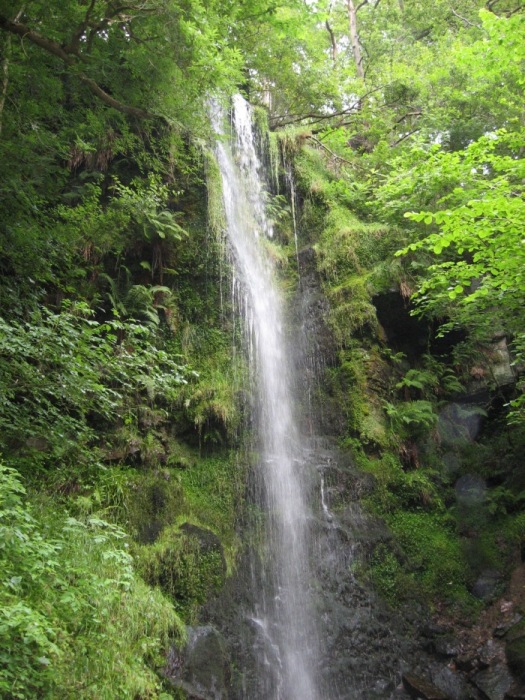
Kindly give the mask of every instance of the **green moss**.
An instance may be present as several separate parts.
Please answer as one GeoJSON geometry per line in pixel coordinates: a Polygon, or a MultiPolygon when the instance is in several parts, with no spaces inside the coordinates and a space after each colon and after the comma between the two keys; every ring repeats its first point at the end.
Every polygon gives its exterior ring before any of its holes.
{"type": "Polygon", "coordinates": [[[203,149],[208,205],[208,224],[210,229],[216,237],[217,240],[222,241],[222,237],[226,228],[226,223],[223,200],[222,181],[220,170],[214,154],[212,150],[208,148],[203,149]]]}
{"type": "Polygon", "coordinates": [[[474,602],[468,590],[469,571],[463,556],[461,543],[454,530],[453,521],[444,514],[421,512],[404,513],[399,511],[385,518],[405,559],[403,567],[412,579],[415,589],[427,600],[443,600],[458,604],[463,607],[473,606],[474,602]]]}
{"type": "Polygon", "coordinates": [[[130,533],[141,542],[153,542],[162,530],[187,511],[183,489],[179,481],[177,472],[166,467],[161,470],[153,472],[142,472],[134,471],[129,477],[124,503],[126,525],[130,533]]]}
{"type": "MultiPolygon", "coordinates": [[[[329,184],[334,179],[333,176],[327,169],[324,157],[320,150],[303,146],[296,155],[294,160],[295,172],[296,178],[299,186],[303,192],[312,197],[320,204],[326,203],[329,197],[329,184]]],[[[295,131],[292,138],[288,135],[288,142],[287,146],[289,151],[293,148],[296,149],[301,145],[302,139],[299,133],[295,131]]]]}
{"type": "Polygon", "coordinates": [[[404,568],[395,554],[387,545],[381,544],[375,550],[372,556],[366,573],[369,577],[374,587],[385,600],[393,606],[399,605],[402,600],[413,598],[417,595],[417,587],[414,582],[413,578],[404,568]]]}
{"type": "Polygon", "coordinates": [[[185,524],[181,526],[174,526],[165,529],[155,544],[138,549],[138,564],[140,572],[150,585],[157,586],[172,600],[176,610],[187,623],[194,622],[199,609],[212,593],[218,591],[223,585],[226,574],[226,565],[220,540],[210,531],[196,526],[185,524]]]}
{"type": "Polygon", "coordinates": [[[327,370],[327,378],[328,390],[334,397],[345,417],[349,431],[359,434],[363,418],[366,414],[366,377],[363,358],[363,353],[358,350],[341,352],[341,361],[339,366],[327,370]]]}
{"type": "Polygon", "coordinates": [[[381,407],[376,385],[383,382],[384,365],[378,353],[373,349],[367,350],[361,347],[355,347],[355,340],[349,346],[339,352],[339,365],[328,369],[326,373],[326,390],[329,395],[345,418],[347,434],[353,436],[358,436],[363,444],[386,447],[389,443],[389,436],[387,430],[386,417],[381,407]]]}
{"type": "Polygon", "coordinates": [[[238,454],[231,452],[226,452],[222,454],[199,458],[192,468],[186,470],[180,474],[180,482],[184,490],[185,500],[193,518],[203,525],[218,533],[227,551],[237,548],[237,536],[235,530],[237,520],[242,510],[244,488],[245,468],[238,454]]]}
{"type": "Polygon", "coordinates": [[[352,448],[357,466],[374,476],[374,489],[366,501],[367,506],[385,521],[392,534],[392,540],[377,547],[370,561],[369,575],[375,587],[393,605],[415,598],[425,601],[432,606],[439,600],[458,606],[462,612],[470,613],[476,610],[478,604],[468,591],[473,575],[464,549],[463,540],[458,534],[454,517],[445,508],[442,491],[436,472],[427,468],[410,471],[404,469],[398,456],[386,450],[381,456],[367,456],[359,442],[347,440],[345,445],[352,448]]]}
{"type": "Polygon", "coordinates": [[[243,399],[245,391],[244,387],[248,386],[246,362],[243,355],[232,347],[232,329],[229,334],[219,329],[199,324],[187,324],[183,330],[182,341],[182,349],[185,355],[192,356],[197,373],[182,389],[178,398],[179,415],[181,423],[178,430],[184,431],[184,424],[194,429],[199,445],[208,448],[215,448],[236,442],[241,420],[243,399]]]}

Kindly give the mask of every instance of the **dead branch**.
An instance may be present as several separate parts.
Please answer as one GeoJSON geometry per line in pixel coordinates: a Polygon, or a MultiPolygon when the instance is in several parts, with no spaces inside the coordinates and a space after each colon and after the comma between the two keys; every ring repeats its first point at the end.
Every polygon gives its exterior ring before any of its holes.
{"type": "Polygon", "coordinates": [[[403,135],[390,145],[391,148],[393,148],[400,144],[403,141],[416,133],[420,131],[420,127],[415,129],[403,135]]]}
{"type": "Polygon", "coordinates": [[[422,110],[414,110],[416,111],[409,112],[405,114],[398,118],[395,122],[396,125],[402,122],[408,118],[413,116],[417,117],[421,116],[422,112],[422,110]]]}
{"type": "Polygon", "coordinates": [[[330,154],[334,158],[338,160],[353,166],[352,162],[340,156],[334,152],[330,149],[318,139],[314,136],[310,135],[310,136],[306,137],[313,141],[319,146],[330,154]]]}
{"type": "Polygon", "coordinates": [[[335,68],[336,66],[338,50],[336,39],[333,31],[327,19],[325,22],[325,26],[329,34],[331,43],[332,53],[332,60],[335,68]]]}
{"type": "Polygon", "coordinates": [[[474,23],[462,16],[452,8],[451,9],[452,13],[462,21],[466,24],[464,25],[475,27],[479,29],[480,25],[474,23]]]}

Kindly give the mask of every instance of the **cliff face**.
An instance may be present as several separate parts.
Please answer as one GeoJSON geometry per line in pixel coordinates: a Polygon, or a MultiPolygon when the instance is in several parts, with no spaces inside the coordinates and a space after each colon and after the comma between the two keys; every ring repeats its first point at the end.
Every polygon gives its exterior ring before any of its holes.
{"type": "MultiPolygon", "coordinates": [[[[310,193],[303,180],[299,206],[298,252],[284,221],[277,233],[279,246],[290,254],[288,264],[280,263],[283,284],[295,290],[289,295],[289,326],[298,380],[295,390],[305,449],[299,457],[319,475],[309,495],[318,512],[312,525],[311,553],[320,590],[322,657],[318,660],[327,698],[520,698],[522,597],[520,588],[522,525],[521,508],[520,430],[510,433],[505,421],[505,403],[512,394],[515,374],[504,337],[500,333],[488,344],[473,343],[461,329],[440,338],[434,323],[412,317],[403,281],[384,273],[384,265],[390,261],[388,244],[377,244],[370,267],[354,256],[348,276],[334,282],[325,259],[331,256],[332,271],[352,257],[344,247],[332,251],[323,239],[329,207],[310,193]]],[[[203,638],[219,636],[223,648],[220,698],[265,696],[256,674],[252,650],[265,646],[264,630],[249,616],[254,607],[253,578],[264,578],[264,561],[258,556],[257,531],[248,515],[240,526],[241,555],[221,594],[207,603],[201,615],[203,638]]],[[[174,678],[190,692],[210,693],[210,687],[196,671],[191,647],[174,678]]],[[[251,501],[249,470],[246,503],[251,501]]]]}
{"type": "MultiPolygon", "coordinates": [[[[411,651],[404,657],[403,641],[407,632],[392,615],[387,623],[399,642],[398,671],[403,671],[403,691],[413,697],[488,698],[521,697],[524,661],[521,655],[523,598],[519,583],[523,575],[523,474],[520,455],[524,429],[507,423],[508,401],[513,398],[519,374],[503,330],[480,342],[461,327],[442,335],[435,320],[413,317],[408,279],[391,261],[397,233],[358,222],[351,211],[343,213],[320,184],[317,168],[314,190],[309,179],[308,153],[299,156],[298,175],[302,200],[300,226],[307,244],[299,254],[300,301],[294,302],[301,318],[303,372],[311,381],[305,405],[305,424],[318,435],[334,436],[362,475],[355,482],[343,469],[327,470],[326,497],[329,508],[342,524],[351,523],[353,541],[361,552],[357,579],[372,589],[410,624],[411,651]],[[360,521],[362,507],[370,514],[360,521]]],[[[383,647],[384,661],[390,653],[383,647]]],[[[342,619],[353,619],[348,611],[342,619]]]]}

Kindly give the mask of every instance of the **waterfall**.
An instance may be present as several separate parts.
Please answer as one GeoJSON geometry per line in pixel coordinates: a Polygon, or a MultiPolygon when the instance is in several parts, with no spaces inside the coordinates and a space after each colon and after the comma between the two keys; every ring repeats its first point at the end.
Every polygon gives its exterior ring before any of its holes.
{"type": "Polygon", "coordinates": [[[315,670],[319,657],[316,624],[309,589],[311,582],[309,566],[309,530],[311,519],[306,495],[309,488],[309,477],[304,461],[300,458],[301,446],[293,410],[292,391],[293,382],[283,316],[283,305],[273,274],[272,266],[265,253],[264,239],[273,235],[272,227],[265,214],[266,191],[252,123],[252,107],[240,96],[234,96],[232,106],[232,138],[228,141],[223,135],[224,116],[219,109],[215,109],[214,125],[218,135],[216,154],[222,178],[224,206],[236,282],[242,291],[245,332],[249,335],[250,363],[256,391],[258,434],[260,455],[257,476],[259,504],[265,511],[264,541],[260,546],[262,575],[253,575],[256,603],[250,621],[258,631],[257,660],[260,693],[259,700],[319,700],[315,670]]]}

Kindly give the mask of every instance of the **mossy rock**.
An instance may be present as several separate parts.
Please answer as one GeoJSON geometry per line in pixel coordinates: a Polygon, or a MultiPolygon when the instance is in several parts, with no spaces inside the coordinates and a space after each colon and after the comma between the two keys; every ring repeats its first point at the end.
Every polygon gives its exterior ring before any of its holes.
{"type": "Polygon", "coordinates": [[[371,402],[368,405],[368,414],[362,418],[360,429],[360,439],[366,444],[370,443],[384,447],[388,445],[388,435],[386,419],[382,409],[371,402]]]}
{"type": "Polygon", "coordinates": [[[227,690],[231,673],[230,664],[225,642],[219,632],[211,626],[188,628],[188,641],[185,653],[185,658],[183,672],[183,678],[189,686],[188,690],[193,689],[200,693],[199,697],[207,697],[219,700],[227,697],[227,690]]]}
{"type": "Polygon", "coordinates": [[[525,620],[523,620],[512,627],[508,632],[506,636],[506,645],[505,649],[508,666],[511,670],[521,681],[525,681],[525,620]]]}
{"type": "Polygon", "coordinates": [[[163,529],[174,522],[178,516],[185,512],[185,505],[183,489],[173,473],[167,468],[152,472],[138,473],[129,485],[125,498],[128,521],[127,526],[130,531],[140,543],[145,544],[156,541],[163,529]]]}
{"type": "Polygon", "coordinates": [[[139,550],[138,563],[142,575],[150,585],[160,587],[163,592],[170,597],[179,613],[189,622],[193,621],[199,607],[208,599],[211,594],[219,590],[224,584],[227,569],[223,546],[219,538],[210,530],[185,522],[180,527],[174,526],[167,528],[154,545],[143,547],[139,550]]]}

